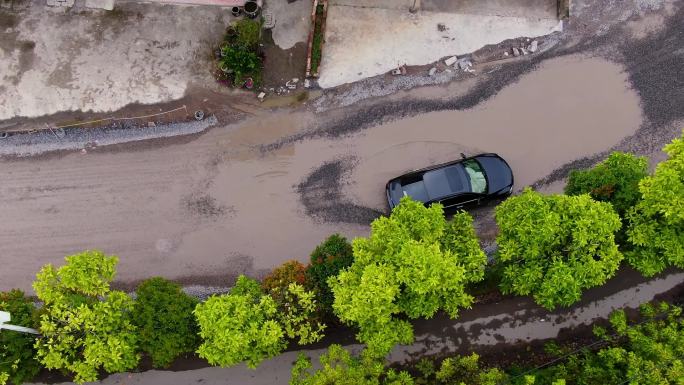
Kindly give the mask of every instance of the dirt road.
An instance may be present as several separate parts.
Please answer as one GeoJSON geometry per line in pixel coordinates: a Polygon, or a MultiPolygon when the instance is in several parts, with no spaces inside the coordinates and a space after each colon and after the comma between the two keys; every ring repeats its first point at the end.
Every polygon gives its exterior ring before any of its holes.
{"type": "Polygon", "coordinates": [[[129,282],[158,274],[188,283],[228,285],[237,273],[258,274],[291,258],[305,260],[312,249],[328,235],[337,231],[351,237],[367,234],[367,223],[386,209],[382,190],[386,179],[406,171],[457,157],[459,153],[498,152],[509,160],[515,172],[517,189],[536,181],[564,163],[608,148],[640,127],[641,112],[637,95],[628,88],[626,75],[619,66],[601,59],[575,56],[552,60],[487,102],[471,110],[430,113],[382,125],[342,138],[316,138],[293,142],[272,151],[262,151],[260,147],[300,132],[313,124],[315,116],[308,113],[268,114],[240,124],[216,128],[190,141],[159,147],[99,149],[37,159],[22,159],[4,162],[6,171],[0,190],[3,199],[0,205],[0,253],[5,267],[0,271],[0,291],[16,287],[28,290],[35,274],[44,263],[61,263],[63,256],[92,247],[120,257],[118,281],[129,282]],[[598,84],[602,85],[590,94],[584,90],[598,84]]]}

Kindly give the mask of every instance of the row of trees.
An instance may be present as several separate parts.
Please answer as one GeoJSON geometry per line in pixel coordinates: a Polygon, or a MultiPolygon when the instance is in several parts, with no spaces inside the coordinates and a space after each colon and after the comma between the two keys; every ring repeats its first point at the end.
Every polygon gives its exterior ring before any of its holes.
{"type": "MultiPolygon", "coordinates": [[[[335,234],[313,251],[308,267],[292,260],[277,268],[261,282],[241,276],[229,294],[212,296],[203,304],[183,293],[178,285],[156,277],[139,285],[135,299],[110,287],[118,260],[95,250],[67,257],[64,267],[45,266],[38,274],[33,286],[42,307],[37,311],[30,300],[17,290],[0,296],[0,310],[10,310],[21,325],[38,327],[42,336],[36,340],[16,333],[0,333],[0,373],[5,373],[13,383],[20,383],[34,375],[41,366],[71,372],[77,382],[96,380],[98,371],[117,372],[136,368],[142,352],[150,356],[155,366],[167,366],[179,355],[194,352],[214,365],[229,366],[245,361],[250,368],[282,352],[290,342],[303,345],[323,339],[326,321],[340,321],[357,329],[357,339],[366,345],[364,356],[358,359],[336,349],[325,359],[342,364],[364,378],[375,372],[395,384],[408,383],[401,373],[385,372],[382,360],[396,344],[409,344],[414,340],[411,319],[431,317],[440,310],[455,318],[461,308],[469,308],[474,300],[469,288],[484,278],[488,259],[480,247],[471,216],[463,211],[446,221],[441,205],[424,206],[406,196],[390,215],[373,221],[370,236],[349,242],[335,234]],[[367,363],[374,365],[372,372],[365,373],[367,363]]],[[[496,210],[499,248],[494,261],[502,270],[499,286],[504,293],[533,296],[539,304],[549,309],[574,304],[587,288],[600,285],[616,273],[623,259],[649,277],[671,265],[684,268],[684,140],[677,139],[664,148],[670,158],[658,165],[653,175],[648,176],[645,159],[617,152],[591,170],[572,172],[565,194],[546,196],[528,189],[500,204],[496,210]]],[[[305,363],[300,363],[299,378],[306,384],[318,375],[307,372],[305,363]]],[[[448,364],[456,367],[473,366],[473,357],[448,364]]]]}

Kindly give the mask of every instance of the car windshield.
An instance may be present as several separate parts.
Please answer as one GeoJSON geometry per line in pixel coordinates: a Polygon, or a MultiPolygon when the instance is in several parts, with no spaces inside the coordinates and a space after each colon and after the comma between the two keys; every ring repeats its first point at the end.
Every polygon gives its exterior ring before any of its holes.
{"type": "Polygon", "coordinates": [[[472,191],[475,193],[485,193],[487,190],[487,186],[486,177],[483,171],[481,165],[477,161],[473,159],[469,159],[462,163],[465,169],[469,179],[471,186],[472,191]]]}

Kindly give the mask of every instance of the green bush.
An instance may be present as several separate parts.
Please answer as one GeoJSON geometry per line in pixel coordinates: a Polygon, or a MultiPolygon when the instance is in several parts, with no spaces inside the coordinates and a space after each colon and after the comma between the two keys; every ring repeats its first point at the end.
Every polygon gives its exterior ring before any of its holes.
{"type": "Polygon", "coordinates": [[[585,289],[603,284],[616,272],[622,259],[614,240],[614,235],[621,227],[620,219],[609,203],[594,201],[589,195],[571,196],[559,195],[545,196],[526,188],[521,195],[509,198],[496,208],[496,220],[500,230],[497,240],[499,246],[498,258],[504,269],[501,285],[502,292],[523,295],[532,294],[536,302],[547,309],[552,309],[558,306],[568,306],[578,301],[585,289]]]}
{"type": "Polygon", "coordinates": [[[413,385],[413,379],[406,371],[399,372],[387,368],[382,360],[369,357],[362,353],[360,358],[353,357],[349,352],[339,345],[331,345],[326,353],[322,354],[319,358],[321,369],[311,372],[312,365],[310,359],[303,354],[300,354],[292,369],[292,375],[289,385],[413,385]]]}
{"type": "Polygon", "coordinates": [[[336,315],[344,322],[359,327],[357,339],[367,345],[367,354],[378,357],[385,356],[397,343],[406,344],[413,342],[413,329],[407,318],[431,317],[440,309],[455,318],[460,308],[468,308],[473,302],[473,297],[465,291],[468,284],[483,279],[483,268],[487,261],[486,256],[480,248],[472,226],[472,218],[465,212],[456,213],[451,226],[445,219],[441,205],[436,204],[427,209],[422,203],[404,197],[399,205],[394,208],[390,217],[381,217],[372,222],[370,238],[356,238],[353,243],[354,261],[350,267],[328,280],[334,295],[333,307],[336,315]]]}
{"type": "Polygon", "coordinates": [[[136,291],[137,297],[133,312],[133,323],[138,327],[139,343],[140,349],[150,356],[155,367],[167,367],[181,354],[193,352],[199,344],[198,329],[192,312],[199,301],[183,293],[180,286],[161,277],[155,277],[144,281],[138,287],[136,291]]]}
{"type": "MultiPolygon", "coordinates": [[[[1,330],[0,335],[0,373],[6,373],[8,382],[17,385],[30,380],[39,372],[41,365],[36,359],[36,352],[34,346],[36,336],[29,334],[6,330],[1,330]]],[[[33,319],[35,309],[31,300],[25,296],[21,290],[13,290],[9,292],[0,292],[0,310],[11,313],[11,324],[33,328],[35,327],[33,319]]]]}
{"type": "Polygon", "coordinates": [[[333,234],[322,243],[315,248],[310,257],[310,263],[306,270],[306,282],[308,286],[315,291],[317,299],[323,312],[328,315],[332,314],[332,306],[334,299],[333,294],[327,282],[330,277],[337,276],[340,271],[351,266],[353,259],[353,254],[352,247],[345,237],[338,234],[333,234]]]}
{"type": "Polygon", "coordinates": [[[221,49],[222,53],[222,57],[220,63],[222,70],[232,70],[234,77],[234,84],[239,85],[242,81],[244,76],[248,76],[253,73],[258,72],[261,64],[261,60],[256,53],[239,46],[225,46],[221,49]]]}
{"type": "Polygon", "coordinates": [[[212,365],[231,366],[245,361],[248,367],[255,368],[264,360],[272,357],[282,352],[286,348],[285,331],[277,319],[278,315],[277,304],[270,296],[261,294],[260,284],[254,280],[240,275],[235,286],[229,294],[210,297],[206,302],[198,304],[194,311],[200,328],[200,335],[203,341],[198,350],[199,356],[205,359],[212,365]]]}
{"type": "Polygon", "coordinates": [[[240,20],[235,23],[234,27],[237,32],[236,43],[238,45],[248,49],[255,50],[259,43],[261,36],[261,25],[260,21],[245,18],[240,20]]]}
{"type": "Polygon", "coordinates": [[[618,152],[613,152],[609,157],[592,168],[587,170],[574,170],[570,173],[568,182],[565,188],[566,195],[573,195],[590,194],[592,198],[598,201],[610,202],[618,214],[622,216],[642,198],[638,188],[639,181],[648,175],[648,165],[646,157],[637,157],[631,154],[618,152]]]}
{"type": "Polygon", "coordinates": [[[66,265],[56,269],[51,265],[43,266],[32,285],[39,299],[44,302],[41,312],[39,330],[42,336],[36,343],[37,355],[42,364],[49,369],[61,369],[74,373],[74,381],[78,383],[96,381],[100,369],[110,373],[121,372],[135,368],[139,360],[136,329],[130,320],[134,302],[126,293],[110,290],[110,284],[116,273],[117,257],[104,255],[101,251],[87,251],[82,253],[65,257],[66,265]]]}
{"type": "Polygon", "coordinates": [[[684,268],[684,132],[682,137],[665,146],[664,150],[668,155],[668,159],[657,165],[654,175],[645,178],[640,182],[639,189],[642,195],[642,199],[628,215],[629,225],[627,232],[629,241],[633,246],[633,250],[626,253],[626,259],[632,266],[646,276],[652,276],[662,271],[669,265],[684,268]]]}

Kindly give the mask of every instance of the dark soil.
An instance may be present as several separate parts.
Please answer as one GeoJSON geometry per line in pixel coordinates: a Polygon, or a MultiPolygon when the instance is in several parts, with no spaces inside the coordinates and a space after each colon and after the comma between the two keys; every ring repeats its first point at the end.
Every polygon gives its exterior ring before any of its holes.
{"type": "Polygon", "coordinates": [[[262,75],[262,88],[269,90],[273,87],[276,91],[279,87],[284,87],[286,82],[295,78],[299,78],[298,87],[302,88],[306,70],[306,60],[307,48],[306,43],[301,42],[296,44],[292,48],[285,50],[281,49],[274,43],[270,30],[266,30],[262,39],[263,45],[262,50],[264,54],[264,69],[262,75]]]}

